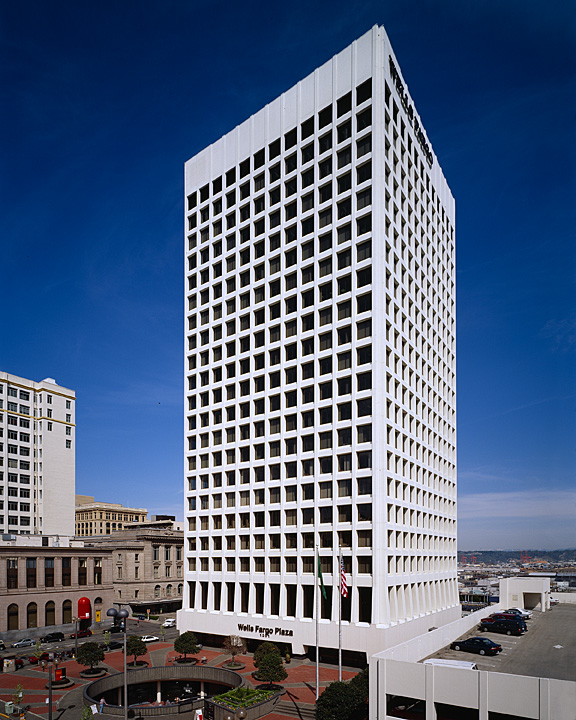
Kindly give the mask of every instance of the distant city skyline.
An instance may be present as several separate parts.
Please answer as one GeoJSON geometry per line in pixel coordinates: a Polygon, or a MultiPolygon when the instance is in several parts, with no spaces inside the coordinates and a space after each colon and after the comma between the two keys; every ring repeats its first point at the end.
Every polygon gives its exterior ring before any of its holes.
{"type": "Polygon", "coordinates": [[[99,500],[146,507],[150,513],[183,515],[182,267],[184,254],[183,211],[183,162],[235,126],[376,24],[384,24],[402,64],[403,74],[456,200],[457,286],[459,548],[571,548],[576,546],[576,415],[576,338],[573,201],[576,195],[573,91],[576,75],[573,3],[562,0],[547,8],[537,4],[416,0],[389,7],[370,1],[351,11],[349,3],[235,6],[201,7],[179,0],[160,5],[152,0],[48,4],[35,0],[0,5],[0,66],[2,94],[0,175],[3,203],[0,226],[3,242],[2,323],[0,370],[38,381],[47,376],[77,392],[76,490],[99,500]]]}

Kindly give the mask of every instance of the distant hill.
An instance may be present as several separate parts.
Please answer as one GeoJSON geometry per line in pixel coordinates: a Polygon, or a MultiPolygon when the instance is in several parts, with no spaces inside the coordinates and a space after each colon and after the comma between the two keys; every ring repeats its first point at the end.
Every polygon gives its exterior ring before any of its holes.
{"type": "Polygon", "coordinates": [[[552,550],[542,550],[529,549],[521,551],[515,550],[458,550],[458,560],[461,561],[463,555],[466,557],[468,562],[492,564],[506,563],[509,562],[517,563],[542,561],[551,563],[551,564],[571,562],[576,563],[576,549],[552,550]],[[525,560],[527,555],[530,559],[529,561],[525,560]],[[476,560],[471,560],[473,555],[476,560]]]}

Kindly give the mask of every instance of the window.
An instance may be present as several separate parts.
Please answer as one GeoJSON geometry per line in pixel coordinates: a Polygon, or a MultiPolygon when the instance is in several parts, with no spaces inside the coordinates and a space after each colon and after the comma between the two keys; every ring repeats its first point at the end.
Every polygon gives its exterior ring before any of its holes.
{"type": "Polygon", "coordinates": [[[7,558],[7,589],[16,589],[18,586],[18,558],[7,558]]]}
{"type": "Polygon", "coordinates": [[[319,144],[319,153],[322,154],[328,150],[332,148],[332,134],[333,133],[329,132],[319,138],[318,142],[319,144]]]}
{"type": "Polygon", "coordinates": [[[371,152],[371,135],[369,134],[357,141],[357,156],[358,158],[370,152],[371,152]]]}
{"type": "Polygon", "coordinates": [[[371,163],[370,161],[357,168],[357,184],[361,184],[368,180],[372,177],[372,170],[371,163]]]}
{"type": "MultiPolygon", "coordinates": [[[[34,588],[37,586],[36,569],[37,563],[36,558],[26,558],[26,588],[34,588]]],[[[36,625],[31,626],[36,628],[36,625]]]]}
{"type": "Polygon", "coordinates": [[[38,627],[37,618],[37,604],[33,602],[28,604],[27,609],[27,628],[34,628],[38,627]]]}
{"type": "MultiPolygon", "coordinates": [[[[350,164],[352,157],[351,151],[351,147],[349,146],[338,152],[337,159],[338,157],[338,169],[342,168],[350,164]]],[[[366,142],[363,139],[362,143],[366,142]]]]}
{"type": "Polygon", "coordinates": [[[62,557],[62,586],[71,586],[71,557],[62,557]]]}
{"type": "Polygon", "coordinates": [[[358,560],[358,574],[372,574],[372,557],[368,556],[359,556],[357,560],[358,560]]]}

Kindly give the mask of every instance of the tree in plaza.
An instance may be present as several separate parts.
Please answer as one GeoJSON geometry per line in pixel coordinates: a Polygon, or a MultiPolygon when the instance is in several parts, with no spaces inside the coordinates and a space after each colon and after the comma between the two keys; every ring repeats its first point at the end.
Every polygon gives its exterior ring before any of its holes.
{"type": "Polygon", "coordinates": [[[337,681],[329,684],[321,694],[316,702],[315,716],[317,720],[360,720],[366,717],[366,701],[358,687],[350,682],[349,683],[337,681]]]}
{"type": "Polygon", "coordinates": [[[366,703],[368,701],[369,693],[369,668],[367,667],[356,675],[350,680],[350,685],[357,690],[360,695],[366,703]]]}
{"type": "Polygon", "coordinates": [[[275,682],[279,682],[287,678],[287,673],[278,650],[276,653],[270,652],[262,656],[259,661],[257,677],[260,680],[267,682],[271,685],[275,682]]]}
{"type": "Polygon", "coordinates": [[[91,671],[99,662],[104,660],[104,651],[100,648],[96,642],[89,642],[84,643],[79,647],[76,659],[78,663],[90,668],[91,671]]]}
{"type": "Polygon", "coordinates": [[[106,630],[103,634],[103,641],[106,646],[107,650],[108,649],[111,642],[111,632],[106,630]]]}
{"type": "Polygon", "coordinates": [[[41,642],[38,638],[35,643],[35,649],[33,655],[39,660],[42,654],[41,642]]]}
{"type": "Polygon", "coordinates": [[[90,707],[86,706],[84,706],[81,713],[80,720],[93,720],[94,715],[90,707]]]}
{"type": "Polygon", "coordinates": [[[15,705],[19,705],[21,703],[24,691],[23,685],[19,682],[14,689],[12,696],[12,701],[15,705]]]}
{"type": "Polygon", "coordinates": [[[231,662],[234,663],[236,654],[237,655],[246,653],[246,643],[240,636],[236,635],[231,635],[224,639],[223,645],[223,649],[231,656],[231,662]]]}
{"type": "Polygon", "coordinates": [[[266,656],[272,654],[277,655],[280,659],[280,652],[278,648],[274,643],[270,642],[265,642],[260,644],[254,653],[253,657],[253,661],[256,668],[259,668],[261,660],[266,656]]]}
{"type": "Polygon", "coordinates": [[[197,654],[200,650],[197,637],[191,632],[187,631],[180,635],[174,642],[174,650],[184,655],[185,661],[188,654],[192,655],[197,654]]]}
{"type": "Polygon", "coordinates": [[[126,653],[133,656],[133,664],[135,665],[138,657],[146,655],[147,651],[146,643],[142,640],[140,636],[132,635],[127,638],[126,645],[126,653]]]}

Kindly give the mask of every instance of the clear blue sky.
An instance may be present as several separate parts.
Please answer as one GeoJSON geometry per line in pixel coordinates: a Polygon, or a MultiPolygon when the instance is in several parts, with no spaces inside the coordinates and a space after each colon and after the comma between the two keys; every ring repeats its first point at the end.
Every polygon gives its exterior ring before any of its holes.
{"type": "Polygon", "coordinates": [[[0,214],[1,270],[0,369],[36,380],[49,376],[77,392],[77,491],[105,500],[146,507],[152,512],[182,515],[183,431],[183,162],[311,72],[375,24],[384,23],[415,102],[457,202],[458,366],[460,549],[576,547],[576,324],[575,301],[576,115],[575,6],[571,0],[477,0],[441,0],[215,3],[183,0],[0,0],[0,214]]]}

